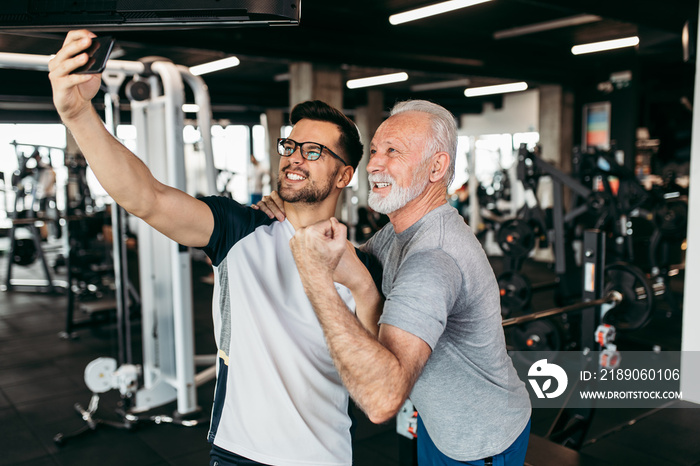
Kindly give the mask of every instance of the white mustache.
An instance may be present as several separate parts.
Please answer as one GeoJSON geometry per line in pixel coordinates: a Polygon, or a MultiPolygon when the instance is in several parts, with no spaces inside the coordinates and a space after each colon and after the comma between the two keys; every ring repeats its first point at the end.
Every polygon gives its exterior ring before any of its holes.
{"type": "Polygon", "coordinates": [[[395,180],[394,181],[393,177],[388,174],[384,173],[385,174],[372,174],[368,176],[368,180],[370,184],[381,183],[389,183],[394,184],[395,180]]]}

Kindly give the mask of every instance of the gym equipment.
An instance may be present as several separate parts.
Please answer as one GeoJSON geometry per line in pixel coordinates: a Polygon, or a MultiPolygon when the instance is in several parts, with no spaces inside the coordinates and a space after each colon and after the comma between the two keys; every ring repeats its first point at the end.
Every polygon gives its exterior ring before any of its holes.
{"type": "Polygon", "coordinates": [[[28,239],[16,239],[14,245],[12,252],[11,260],[17,265],[24,266],[31,265],[35,261],[38,256],[37,249],[34,242],[28,239]]]}
{"type": "MultiPolygon", "coordinates": [[[[189,250],[164,237],[141,221],[138,228],[143,356],[138,387],[130,387],[128,396],[122,398],[125,405],[124,419],[130,423],[143,419],[134,415],[177,400],[176,418],[194,415],[199,411],[196,401],[196,387],[216,377],[213,365],[195,375],[195,364],[215,364],[215,356],[194,357],[194,348],[190,259],[189,250]]],[[[137,153],[149,167],[156,177],[171,186],[185,191],[184,145],[182,139],[184,120],[182,109],[185,97],[184,81],[192,88],[195,102],[199,107],[198,124],[203,135],[211,135],[211,110],[206,85],[202,79],[191,74],[188,68],[159,59],[142,62],[110,60],[102,77],[108,89],[105,95],[107,127],[115,130],[118,117],[118,91],[126,76],[138,75],[149,87],[148,99],[132,103],[132,122],[137,128],[137,153]]],[[[118,300],[118,365],[131,366],[128,302],[128,282],[124,280],[126,268],[123,230],[120,226],[125,214],[114,208],[113,213],[114,260],[118,300]]],[[[47,71],[50,57],[46,56],[0,53],[0,64],[17,68],[47,71]]],[[[217,192],[211,140],[205,136],[203,142],[207,173],[208,191],[217,192]]],[[[64,435],[63,442],[72,435],[64,435]]]]}
{"type": "Polygon", "coordinates": [[[503,320],[503,327],[520,324],[552,316],[579,311],[606,304],[613,306],[603,315],[603,321],[622,330],[634,330],[642,327],[650,320],[653,309],[653,299],[654,293],[644,274],[637,267],[620,262],[608,265],[605,269],[605,296],[591,301],[584,301],[567,306],[539,311],[503,320]]]}
{"type": "Polygon", "coordinates": [[[665,203],[658,205],[655,211],[655,218],[657,226],[664,236],[668,236],[676,238],[684,238],[687,230],[688,206],[687,202],[682,199],[668,199],[665,203]]]}
{"type": "Polygon", "coordinates": [[[563,344],[561,332],[552,321],[542,319],[527,323],[522,324],[515,329],[514,336],[515,341],[518,348],[523,348],[529,351],[545,351],[556,352],[560,350],[563,344]]]}
{"type": "MultiPolygon", "coordinates": [[[[580,348],[581,357],[592,367],[616,368],[620,361],[620,356],[613,341],[617,330],[633,330],[641,327],[649,321],[653,308],[653,291],[644,274],[637,268],[628,264],[618,262],[605,266],[605,234],[598,230],[588,230],[584,232],[582,301],[571,305],[527,314],[503,320],[503,327],[514,327],[516,340],[522,350],[559,351],[561,343],[555,322],[544,320],[551,317],[580,312],[581,343],[580,348]],[[600,351],[599,358],[593,362],[587,354],[596,350],[600,351]]],[[[576,449],[581,447],[590,426],[595,409],[594,402],[590,400],[590,405],[578,408],[562,407],[546,436],[554,442],[576,449]]],[[[596,381],[577,381],[573,390],[588,390],[596,381]]]]}
{"type": "MultiPolygon", "coordinates": [[[[512,335],[517,350],[528,351],[559,351],[564,345],[562,330],[553,322],[542,319],[590,309],[597,306],[608,305],[607,310],[602,314],[601,322],[609,328],[628,331],[643,327],[650,320],[653,309],[653,301],[654,293],[644,274],[637,268],[628,264],[618,262],[607,266],[605,272],[605,296],[594,300],[581,302],[567,306],[529,313],[521,316],[503,319],[503,327],[516,326],[512,335]]],[[[610,337],[602,339],[597,333],[594,339],[601,347],[610,342],[610,337]]]]}
{"type": "Polygon", "coordinates": [[[497,241],[504,254],[516,258],[524,258],[533,250],[536,244],[536,234],[532,227],[525,221],[516,218],[504,221],[500,226],[497,233],[497,241]]]}
{"type": "Polygon", "coordinates": [[[635,330],[645,325],[650,319],[653,308],[654,291],[642,271],[636,267],[622,262],[615,262],[606,266],[605,273],[606,293],[620,293],[622,297],[621,301],[617,303],[614,308],[603,317],[603,322],[613,326],[620,330],[635,330]]]}
{"type": "MultiPolygon", "coordinates": [[[[10,215],[12,226],[10,232],[10,251],[4,288],[8,291],[23,291],[56,293],[65,289],[67,285],[62,281],[53,279],[42,244],[41,228],[48,224],[52,226],[57,220],[57,213],[48,207],[55,204],[55,196],[45,193],[54,183],[50,166],[42,164],[40,149],[62,149],[43,145],[25,144],[13,141],[19,167],[12,176],[12,187],[15,196],[14,207],[10,215]],[[45,279],[21,279],[13,278],[13,266],[29,266],[39,259],[45,279]],[[29,237],[20,237],[19,231],[28,230],[29,237]],[[20,146],[33,149],[28,155],[21,150],[20,146]]],[[[59,234],[61,229],[56,228],[59,234]]]]}
{"type": "Polygon", "coordinates": [[[562,314],[579,311],[606,304],[617,305],[623,301],[623,294],[613,288],[602,298],[591,301],[584,301],[567,306],[540,311],[535,312],[528,314],[503,320],[502,325],[505,327],[516,325],[562,314]]]}
{"type": "Polygon", "coordinates": [[[528,278],[518,272],[506,271],[497,277],[501,299],[501,313],[503,317],[508,317],[515,310],[522,310],[528,308],[532,295],[532,286],[528,278]]]}
{"type": "MultiPolygon", "coordinates": [[[[114,267],[108,244],[100,237],[109,221],[109,214],[105,211],[93,211],[90,215],[83,214],[66,217],[69,245],[69,250],[64,262],[67,272],[67,280],[70,286],[67,303],[65,330],[59,334],[62,339],[73,339],[78,337],[76,330],[109,322],[116,309],[114,267]],[[83,318],[76,318],[75,312],[76,308],[84,312],[83,318]]],[[[130,286],[131,305],[136,311],[140,303],[137,294],[130,286]]]]}

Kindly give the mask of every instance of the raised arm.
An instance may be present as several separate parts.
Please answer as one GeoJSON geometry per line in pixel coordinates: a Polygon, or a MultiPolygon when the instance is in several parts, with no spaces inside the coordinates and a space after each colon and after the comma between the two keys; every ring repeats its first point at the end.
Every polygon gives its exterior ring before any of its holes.
{"type": "Polygon", "coordinates": [[[157,230],[179,243],[188,246],[206,246],[214,226],[213,216],[207,205],[181,191],[165,185],[156,180],[143,162],[126,148],[107,131],[91,102],[99,90],[101,79],[100,74],[70,74],[89,59],[84,52],[90,45],[94,34],[85,30],[69,32],[61,49],[49,63],[49,76],[52,86],[54,103],[62,120],[72,134],[93,171],[103,187],[118,204],[134,215],[141,218],[157,230]]]}
{"type": "Polygon", "coordinates": [[[374,336],[378,335],[379,327],[378,322],[382,311],[384,300],[369,270],[358,257],[355,248],[352,243],[346,240],[346,248],[333,274],[333,281],[344,285],[352,292],[356,307],[355,314],[366,329],[374,336]]]}
{"type": "Polygon", "coordinates": [[[335,219],[298,230],[290,243],[304,287],[324,331],[331,355],[345,385],[356,402],[372,422],[379,423],[389,420],[396,414],[409,394],[431,353],[431,347],[418,337],[391,325],[381,325],[378,338],[366,330],[361,322],[350,313],[336,291],[333,282],[333,273],[346,249],[345,228],[335,219]]]}

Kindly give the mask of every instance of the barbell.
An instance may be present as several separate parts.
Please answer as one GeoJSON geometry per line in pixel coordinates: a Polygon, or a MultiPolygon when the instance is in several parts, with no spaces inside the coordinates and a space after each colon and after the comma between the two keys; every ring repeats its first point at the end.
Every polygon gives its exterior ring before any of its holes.
{"type": "Polygon", "coordinates": [[[605,304],[613,306],[603,315],[603,322],[612,325],[621,330],[632,330],[642,327],[649,321],[653,308],[653,299],[654,293],[643,272],[636,267],[623,262],[616,262],[606,266],[605,273],[605,294],[602,298],[572,304],[567,306],[538,311],[515,317],[504,319],[501,324],[505,327],[521,324],[562,314],[584,310],[605,304]]]}
{"type": "Polygon", "coordinates": [[[572,304],[567,306],[540,311],[502,320],[502,326],[506,327],[513,325],[517,325],[566,313],[574,312],[605,304],[617,305],[623,302],[623,296],[619,291],[611,290],[602,298],[572,304]]]}
{"type": "MultiPolygon", "coordinates": [[[[558,351],[563,345],[560,326],[546,318],[581,311],[606,304],[611,306],[603,316],[602,322],[611,325],[620,330],[633,330],[641,327],[648,322],[652,314],[654,293],[643,272],[636,267],[622,262],[610,264],[605,268],[604,293],[602,298],[577,303],[567,306],[534,312],[502,320],[503,327],[514,327],[513,336],[516,348],[529,351],[558,351]]],[[[524,293],[521,287],[516,287],[516,294],[524,293]]],[[[511,285],[519,281],[510,280],[505,283],[511,285]]],[[[502,297],[511,291],[502,292],[502,297]]]]}

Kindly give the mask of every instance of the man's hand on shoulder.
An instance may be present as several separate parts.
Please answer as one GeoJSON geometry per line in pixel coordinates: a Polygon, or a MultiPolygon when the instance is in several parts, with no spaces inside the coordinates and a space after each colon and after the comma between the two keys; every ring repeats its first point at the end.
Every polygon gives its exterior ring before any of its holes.
{"type": "Polygon", "coordinates": [[[260,210],[266,214],[272,219],[275,218],[280,221],[284,221],[286,217],[284,207],[284,203],[276,191],[272,191],[269,196],[264,196],[258,203],[251,206],[253,209],[260,210]]]}

